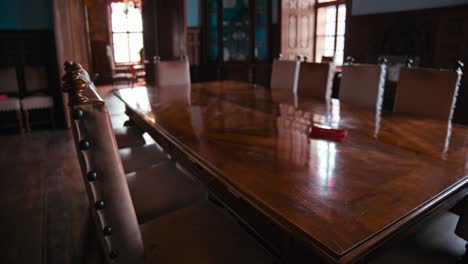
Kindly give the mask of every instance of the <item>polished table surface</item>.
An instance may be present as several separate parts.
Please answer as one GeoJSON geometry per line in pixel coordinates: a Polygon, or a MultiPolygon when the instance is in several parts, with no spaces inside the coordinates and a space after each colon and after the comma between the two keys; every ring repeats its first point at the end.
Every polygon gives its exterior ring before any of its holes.
{"type": "Polygon", "coordinates": [[[264,213],[310,243],[315,250],[331,262],[345,262],[354,261],[395,232],[426,214],[431,209],[458,195],[457,201],[465,196],[468,177],[468,127],[436,121],[378,113],[374,110],[361,109],[341,104],[335,99],[328,103],[306,98],[297,98],[286,92],[274,91],[246,83],[231,81],[222,81],[170,87],[139,87],[116,90],[116,95],[125,102],[128,110],[135,113],[150,126],[175,142],[177,146],[206,167],[238,194],[264,213]],[[343,143],[308,138],[306,131],[311,122],[347,129],[347,137],[343,143]]]}

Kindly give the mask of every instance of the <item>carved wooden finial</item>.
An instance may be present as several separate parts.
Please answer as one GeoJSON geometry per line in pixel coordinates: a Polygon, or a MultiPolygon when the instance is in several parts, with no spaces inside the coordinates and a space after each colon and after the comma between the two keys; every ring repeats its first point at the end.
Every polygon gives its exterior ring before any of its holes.
{"type": "Polygon", "coordinates": [[[388,59],[385,57],[380,57],[379,60],[379,64],[382,65],[387,64],[388,63],[388,59]]]}
{"type": "Polygon", "coordinates": [[[308,57],[306,56],[304,56],[303,59],[304,62],[307,62],[308,61],[308,57]]]}
{"type": "Polygon", "coordinates": [[[82,94],[85,90],[90,88],[90,83],[89,76],[80,64],[71,61],[67,61],[64,65],[65,70],[65,74],[62,79],[64,81],[62,87],[63,91],[69,94],[70,102],[72,104],[80,104],[88,102],[90,100],[82,94]]]}
{"type": "Polygon", "coordinates": [[[355,63],[355,58],[351,56],[346,57],[346,61],[345,59],[346,64],[351,65],[355,63]]]}
{"type": "Polygon", "coordinates": [[[297,61],[301,61],[302,59],[301,55],[297,55],[296,58],[297,61]]]}
{"type": "Polygon", "coordinates": [[[408,57],[406,60],[406,64],[408,68],[412,68],[414,63],[413,59],[412,59],[408,57]]]}

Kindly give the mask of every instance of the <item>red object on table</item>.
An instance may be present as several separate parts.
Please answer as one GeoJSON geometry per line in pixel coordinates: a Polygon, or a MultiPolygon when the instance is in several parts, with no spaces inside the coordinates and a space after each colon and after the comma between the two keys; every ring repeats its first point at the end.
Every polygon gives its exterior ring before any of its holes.
{"type": "Polygon", "coordinates": [[[0,94],[0,100],[5,100],[9,98],[10,97],[6,94],[0,94]]]}
{"type": "Polygon", "coordinates": [[[345,140],[347,133],[346,129],[334,128],[328,126],[318,125],[311,125],[309,128],[309,137],[334,141],[342,142],[345,140]]]}

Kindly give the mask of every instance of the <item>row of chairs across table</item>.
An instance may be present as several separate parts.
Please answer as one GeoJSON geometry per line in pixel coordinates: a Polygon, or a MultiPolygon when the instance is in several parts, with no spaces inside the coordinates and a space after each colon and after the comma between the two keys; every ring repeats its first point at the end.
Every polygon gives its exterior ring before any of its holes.
{"type": "MultiPolygon", "coordinates": [[[[441,120],[451,119],[455,107],[456,99],[461,80],[463,64],[459,62],[455,70],[445,70],[407,67],[401,68],[397,86],[395,102],[393,108],[394,114],[410,115],[441,120]]],[[[299,97],[308,97],[320,100],[331,100],[333,80],[336,68],[329,62],[321,63],[301,62],[300,56],[296,61],[288,61],[280,59],[273,60],[271,83],[271,90],[283,90],[295,94],[299,97]]],[[[344,103],[358,107],[374,109],[381,111],[383,100],[386,76],[386,66],[384,61],[381,65],[363,64],[357,64],[351,60],[341,67],[341,78],[339,92],[339,101],[344,103]]]]}
{"type": "MultiPolygon", "coordinates": [[[[108,263],[276,263],[280,261],[238,224],[236,218],[208,198],[207,193],[195,177],[174,160],[157,144],[146,145],[142,137],[143,131],[136,127],[112,128],[106,104],[99,96],[87,72],[79,64],[68,62],[65,66],[64,89],[70,96],[70,114],[73,120],[72,126],[80,164],[91,207],[91,213],[108,263]]],[[[402,69],[397,95],[395,112],[448,121],[451,115],[462,70],[445,71],[422,69],[402,69]]],[[[332,63],[311,63],[296,61],[274,60],[270,90],[326,100],[330,99],[331,83],[334,69],[332,63]]],[[[349,104],[378,110],[380,106],[385,72],[385,65],[344,65],[339,98],[349,104]]],[[[155,65],[156,86],[191,85],[188,61],[158,61],[155,65]]],[[[382,257],[377,257],[371,263],[381,263],[382,257]]]]}

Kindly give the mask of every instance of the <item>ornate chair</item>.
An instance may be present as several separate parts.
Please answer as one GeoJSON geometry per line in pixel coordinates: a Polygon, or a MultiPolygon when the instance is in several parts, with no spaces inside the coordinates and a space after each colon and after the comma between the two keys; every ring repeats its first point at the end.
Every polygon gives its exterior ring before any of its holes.
{"type": "Polygon", "coordinates": [[[360,107],[375,109],[379,112],[381,108],[382,104],[384,89],[386,74],[386,67],[383,60],[380,65],[362,64],[353,64],[350,60],[348,63],[342,66],[342,73],[339,96],[340,102],[346,103],[360,107]]]}
{"type": "Polygon", "coordinates": [[[64,90],[70,94],[70,109],[73,120],[72,127],[79,161],[91,208],[91,212],[107,263],[273,263],[272,257],[261,247],[227,214],[204,199],[190,206],[164,214],[159,214],[158,217],[139,225],[139,208],[146,207],[146,203],[153,201],[157,204],[179,199],[178,196],[186,196],[189,190],[198,190],[197,184],[180,173],[168,163],[164,165],[166,169],[162,170],[157,166],[145,180],[141,180],[141,175],[125,175],[111,127],[110,118],[105,104],[93,90],[89,88],[89,84],[81,75],[80,68],[75,64],[67,63],[64,90]],[[140,185],[134,185],[134,181],[141,181],[140,185]],[[138,200],[137,194],[146,199],[138,200]]]}
{"type": "Polygon", "coordinates": [[[49,90],[48,85],[48,79],[47,72],[45,66],[25,66],[24,71],[25,81],[27,96],[21,99],[21,105],[25,115],[25,122],[27,131],[31,131],[30,125],[30,121],[29,112],[33,110],[48,109],[50,114],[50,122],[53,128],[55,124],[54,102],[53,97],[47,94],[49,90]]]}
{"type": "Polygon", "coordinates": [[[280,54],[279,58],[274,60],[272,66],[271,82],[270,86],[272,90],[288,90],[292,93],[297,89],[297,85],[299,73],[300,61],[299,57],[296,61],[290,61],[282,60],[282,56],[280,54]]]}
{"type": "Polygon", "coordinates": [[[322,56],[321,62],[324,63],[333,63],[334,61],[334,56],[322,56]]]}
{"type": "Polygon", "coordinates": [[[189,61],[185,57],[181,60],[161,61],[159,57],[156,56],[154,59],[155,68],[154,66],[155,76],[155,85],[158,86],[186,85],[191,83],[190,72],[190,68],[189,61]]]}
{"type": "MultiPolygon", "coordinates": [[[[137,127],[133,126],[125,126],[127,127],[114,128],[114,135],[117,141],[117,144],[120,148],[119,152],[123,163],[125,172],[132,172],[158,163],[165,160],[166,156],[156,144],[144,145],[145,141],[142,135],[143,132],[137,127]]],[[[73,64],[75,68],[79,68],[80,74],[80,78],[87,83],[90,89],[83,90],[84,94],[91,97],[97,95],[97,90],[88,73],[80,64],[73,64]]]]}
{"type": "Polygon", "coordinates": [[[301,62],[300,68],[297,89],[296,94],[301,97],[312,97],[321,100],[325,99],[326,100],[330,99],[332,90],[333,80],[335,70],[333,64],[329,63],[323,63],[301,62]]]}
{"type": "Polygon", "coordinates": [[[117,66],[115,65],[114,56],[111,45],[107,45],[106,48],[106,52],[112,74],[112,78],[113,84],[114,85],[120,82],[126,83],[132,86],[134,86],[133,85],[135,81],[135,77],[133,73],[131,72],[133,71],[131,66],[117,66]]]}
{"type": "MultiPolygon", "coordinates": [[[[107,108],[104,102],[91,87],[80,66],[75,64],[67,64],[65,77],[64,90],[70,93],[71,113],[73,120],[72,127],[78,147],[82,150],[88,150],[84,156],[85,160],[81,160],[84,175],[89,183],[100,184],[100,175],[107,172],[120,173],[120,170],[124,171],[125,163],[122,163],[113,133],[107,108]],[[102,162],[103,166],[93,162],[102,162]],[[85,163],[88,167],[85,171],[85,163]]],[[[146,152],[147,156],[158,161],[157,165],[136,170],[125,175],[139,221],[143,222],[165,212],[186,206],[204,197],[204,192],[201,186],[178,171],[173,163],[168,160],[162,153],[157,156],[150,152],[146,152]]],[[[130,151],[127,155],[127,162],[142,158],[141,154],[134,157],[130,151]]]]}
{"type": "Polygon", "coordinates": [[[16,69],[13,67],[9,67],[7,68],[0,68],[0,77],[1,81],[0,88],[0,112],[16,112],[16,115],[18,123],[18,128],[21,133],[23,132],[23,120],[22,116],[20,100],[18,99],[18,95],[19,91],[16,73],[16,69]]]}
{"type": "Polygon", "coordinates": [[[460,61],[456,70],[422,69],[424,68],[402,68],[400,72],[400,78],[398,82],[394,108],[394,112],[398,114],[418,116],[426,118],[436,119],[444,121],[451,120],[462,75],[462,69],[463,65],[460,61]]]}

